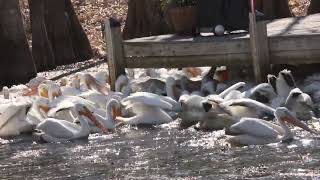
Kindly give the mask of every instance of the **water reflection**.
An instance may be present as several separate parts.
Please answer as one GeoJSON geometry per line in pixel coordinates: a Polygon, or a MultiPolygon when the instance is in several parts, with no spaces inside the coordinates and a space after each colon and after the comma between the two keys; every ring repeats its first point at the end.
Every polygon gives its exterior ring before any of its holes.
{"type": "Polygon", "coordinates": [[[288,144],[272,144],[263,146],[231,147],[225,143],[224,131],[210,132],[198,132],[191,128],[184,130],[176,129],[176,123],[172,124],[146,128],[141,128],[125,126],[113,134],[107,135],[92,134],[87,141],[78,141],[66,143],[48,144],[35,143],[30,136],[23,136],[13,139],[0,140],[0,169],[1,179],[34,178],[80,178],[95,179],[118,178],[136,178],[143,177],[159,179],[164,178],[232,178],[293,178],[320,177],[320,138],[300,131],[294,141],[288,144]]]}

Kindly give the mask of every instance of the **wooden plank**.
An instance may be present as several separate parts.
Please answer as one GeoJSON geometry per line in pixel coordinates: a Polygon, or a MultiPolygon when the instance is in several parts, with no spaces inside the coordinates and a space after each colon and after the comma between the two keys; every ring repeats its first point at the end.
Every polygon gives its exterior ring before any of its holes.
{"type": "Polygon", "coordinates": [[[309,50],[289,51],[280,51],[272,52],[270,55],[271,63],[274,64],[289,64],[294,65],[305,64],[309,64],[320,63],[320,50],[316,49],[318,50],[309,50]]]}
{"type": "Polygon", "coordinates": [[[295,36],[275,37],[271,37],[269,38],[270,50],[271,52],[282,51],[292,51],[311,50],[316,50],[316,49],[320,50],[320,34],[308,34],[310,35],[300,36],[295,36]]]}
{"type": "Polygon", "coordinates": [[[128,68],[167,68],[190,67],[204,66],[223,65],[247,65],[251,63],[251,53],[242,53],[240,54],[234,54],[214,55],[210,55],[188,56],[174,56],[170,57],[166,56],[160,57],[126,57],[126,63],[128,68]]]}
{"type": "Polygon", "coordinates": [[[235,39],[237,40],[224,41],[202,42],[195,42],[193,41],[189,42],[171,43],[173,42],[161,43],[125,43],[124,48],[125,56],[128,57],[134,56],[134,57],[163,56],[177,56],[200,55],[214,55],[227,54],[248,53],[250,50],[250,46],[249,42],[244,39],[235,39]]]}
{"type": "Polygon", "coordinates": [[[249,14],[250,22],[250,39],[252,58],[252,62],[254,70],[255,78],[256,82],[258,83],[263,82],[265,78],[266,78],[269,71],[270,66],[269,57],[269,45],[266,26],[266,22],[262,21],[256,22],[255,15],[251,13],[249,14]]]}
{"type": "Polygon", "coordinates": [[[125,61],[123,51],[123,42],[121,34],[121,30],[120,23],[116,20],[112,18],[110,18],[105,21],[105,36],[107,44],[108,52],[108,66],[109,70],[110,82],[111,90],[115,91],[115,82],[118,76],[125,73],[125,61]]]}

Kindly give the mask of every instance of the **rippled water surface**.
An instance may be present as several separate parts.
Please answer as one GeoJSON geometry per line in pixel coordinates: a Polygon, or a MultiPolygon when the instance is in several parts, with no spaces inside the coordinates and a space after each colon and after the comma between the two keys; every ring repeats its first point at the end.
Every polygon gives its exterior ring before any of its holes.
{"type": "Polygon", "coordinates": [[[22,136],[14,139],[0,140],[0,179],[36,178],[46,179],[61,178],[83,178],[87,179],[126,178],[164,179],[191,178],[207,179],[226,178],[232,179],[251,178],[288,178],[292,179],[309,178],[320,179],[320,137],[296,131],[297,136],[295,140],[288,144],[272,144],[264,146],[236,147],[231,147],[226,143],[223,131],[211,132],[198,132],[192,128],[181,130],[174,124],[148,128],[124,127],[113,134],[107,135],[92,135],[86,140],[56,144],[43,144],[34,142],[31,136],[22,136]]]}

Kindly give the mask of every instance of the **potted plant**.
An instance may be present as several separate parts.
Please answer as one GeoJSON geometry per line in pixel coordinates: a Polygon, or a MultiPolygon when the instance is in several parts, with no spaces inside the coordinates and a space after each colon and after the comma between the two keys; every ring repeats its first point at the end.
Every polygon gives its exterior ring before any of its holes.
{"type": "Polygon", "coordinates": [[[169,21],[173,27],[176,32],[176,33],[186,35],[194,35],[196,31],[196,24],[197,14],[196,9],[197,11],[196,3],[197,5],[197,0],[169,0],[167,1],[168,9],[168,15],[169,21]]]}

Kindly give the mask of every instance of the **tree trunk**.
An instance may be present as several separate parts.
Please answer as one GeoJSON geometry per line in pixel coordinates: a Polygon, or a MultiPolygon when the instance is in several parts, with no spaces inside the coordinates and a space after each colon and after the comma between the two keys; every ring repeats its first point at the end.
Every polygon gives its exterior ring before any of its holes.
{"type": "Polygon", "coordinates": [[[129,0],[128,5],[128,10],[126,22],[123,32],[123,39],[130,39],[140,37],[150,36],[154,35],[165,34],[170,31],[168,26],[164,17],[164,13],[161,7],[161,1],[157,0],[129,0]]]}
{"type": "Polygon", "coordinates": [[[51,45],[47,36],[47,30],[45,24],[45,5],[43,0],[29,0],[30,12],[31,23],[32,33],[32,52],[34,61],[37,67],[38,71],[43,71],[55,68],[55,63],[54,54],[51,45]]]}
{"type": "Polygon", "coordinates": [[[48,12],[46,16],[46,24],[49,41],[51,42],[52,47],[55,57],[55,61],[56,65],[70,64],[70,63],[74,62],[76,58],[75,54],[73,50],[71,37],[67,22],[67,18],[65,12],[66,6],[65,0],[46,0],[46,8],[48,12]]]}
{"type": "Polygon", "coordinates": [[[256,3],[256,9],[264,13],[268,19],[274,19],[290,17],[292,16],[290,9],[289,10],[288,0],[257,0],[256,3]]]}
{"type": "Polygon", "coordinates": [[[312,0],[308,10],[308,14],[311,14],[320,13],[320,1],[318,0],[312,0]]]}
{"type": "Polygon", "coordinates": [[[66,0],[66,11],[68,15],[68,20],[70,28],[70,32],[73,44],[73,48],[76,58],[77,61],[81,61],[89,59],[93,57],[93,52],[88,39],[85,32],[82,27],[78,19],[74,9],[70,0],[66,0]]]}
{"type": "Polygon", "coordinates": [[[0,74],[1,82],[0,80],[1,85],[10,85],[27,82],[28,80],[36,75],[36,71],[35,67],[26,37],[24,29],[18,0],[0,0],[0,51],[1,49],[0,58],[0,65],[1,69],[0,74]]]}

